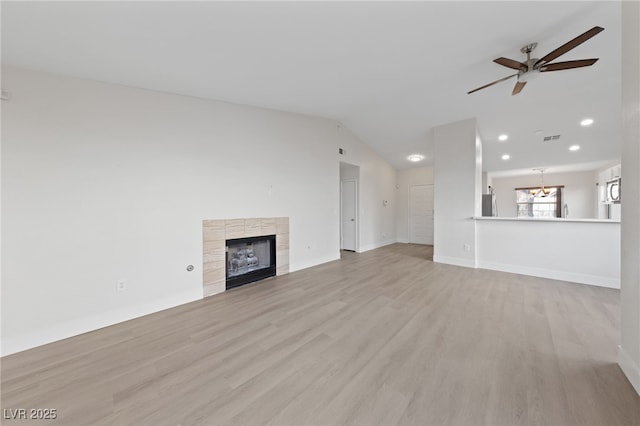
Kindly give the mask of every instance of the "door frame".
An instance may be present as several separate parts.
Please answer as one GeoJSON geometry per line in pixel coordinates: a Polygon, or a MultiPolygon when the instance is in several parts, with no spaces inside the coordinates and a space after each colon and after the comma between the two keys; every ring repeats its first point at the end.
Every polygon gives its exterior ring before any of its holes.
{"type": "Polygon", "coordinates": [[[355,233],[354,237],[355,239],[354,244],[355,252],[359,252],[359,180],[355,178],[349,178],[347,179],[340,179],[340,241],[339,245],[341,250],[343,250],[343,239],[344,235],[343,230],[343,201],[342,203],[343,183],[346,182],[354,182],[354,204],[355,233]]]}
{"type": "MultiPolygon", "coordinates": [[[[432,187],[433,198],[432,207],[432,215],[434,222],[435,222],[435,188],[434,184],[416,184],[408,186],[407,199],[408,206],[407,213],[407,239],[408,243],[413,244],[411,241],[411,220],[412,214],[411,191],[411,187],[417,187],[428,186],[432,187]]],[[[435,238],[435,223],[432,223],[432,229],[434,236],[434,241],[430,245],[434,246],[435,238]]],[[[414,244],[419,244],[418,242],[414,244]]]]}

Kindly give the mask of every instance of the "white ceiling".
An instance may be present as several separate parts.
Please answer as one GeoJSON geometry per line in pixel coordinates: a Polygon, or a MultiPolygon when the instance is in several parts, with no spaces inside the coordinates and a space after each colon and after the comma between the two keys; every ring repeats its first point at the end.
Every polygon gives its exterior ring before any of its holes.
{"type": "Polygon", "coordinates": [[[621,59],[620,4],[616,2],[327,2],[15,2],[2,2],[2,62],[10,65],[150,89],[326,117],[339,120],[397,168],[414,167],[405,156],[421,152],[432,163],[431,130],[434,126],[475,116],[484,142],[484,168],[491,171],[619,160],[620,154],[620,65],[621,59]],[[520,95],[511,97],[512,80],[467,96],[469,90],[510,74],[511,70],[491,62],[500,55],[522,61],[521,47],[531,42],[539,42],[535,57],[540,57],[597,24],[606,30],[557,60],[599,57],[600,61],[590,68],[546,73],[531,81],[520,95]],[[578,122],[585,117],[595,118],[595,125],[582,129],[578,122]],[[542,143],[543,135],[562,134],[560,141],[542,143]],[[583,148],[573,154],[566,148],[575,142],[583,148]],[[497,142],[499,133],[509,133],[508,142],[497,142]],[[511,155],[509,162],[499,159],[504,152],[511,155]]]}

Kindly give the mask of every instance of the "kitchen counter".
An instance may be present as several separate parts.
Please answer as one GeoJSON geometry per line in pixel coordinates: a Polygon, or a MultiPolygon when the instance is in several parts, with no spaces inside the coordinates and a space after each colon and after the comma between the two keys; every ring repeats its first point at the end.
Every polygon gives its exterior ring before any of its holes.
{"type": "Polygon", "coordinates": [[[471,219],[477,220],[500,221],[507,221],[530,222],[561,222],[565,223],[569,222],[592,223],[620,224],[620,220],[614,219],[601,219],[579,218],[542,218],[520,217],[507,217],[485,216],[475,216],[471,219]]]}

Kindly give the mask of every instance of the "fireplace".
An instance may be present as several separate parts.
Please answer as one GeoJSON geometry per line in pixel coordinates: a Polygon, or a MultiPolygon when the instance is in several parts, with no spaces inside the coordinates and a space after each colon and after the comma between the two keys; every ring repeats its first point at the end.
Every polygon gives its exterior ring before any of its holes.
{"type": "Polygon", "coordinates": [[[230,239],[226,240],[226,290],[253,282],[276,275],[276,235],[268,235],[264,236],[230,239]]]}
{"type": "Polygon", "coordinates": [[[203,297],[209,297],[227,290],[226,275],[226,261],[227,255],[226,248],[228,240],[262,236],[275,235],[276,276],[289,274],[289,217],[263,217],[258,218],[210,219],[206,219],[202,221],[203,243],[203,260],[202,269],[203,297]]]}

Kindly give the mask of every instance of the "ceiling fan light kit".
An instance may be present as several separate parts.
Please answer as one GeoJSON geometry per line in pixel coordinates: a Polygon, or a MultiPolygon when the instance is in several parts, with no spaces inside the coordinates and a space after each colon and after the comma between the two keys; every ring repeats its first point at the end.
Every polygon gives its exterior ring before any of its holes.
{"type": "Polygon", "coordinates": [[[513,74],[472,90],[466,93],[470,94],[511,78],[517,75],[517,81],[512,91],[512,95],[519,94],[530,79],[538,77],[539,73],[544,72],[557,71],[592,66],[599,58],[566,61],[553,63],[550,62],[561,56],[593,37],[605,29],[601,27],[596,26],[554,50],[541,58],[531,58],[531,54],[537,46],[537,43],[531,43],[521,48],[520,51],[527,56],[526,63],[503,57],[494,59],[494,62],[505,67],[517,70],[517,73],[513,74]]]}

